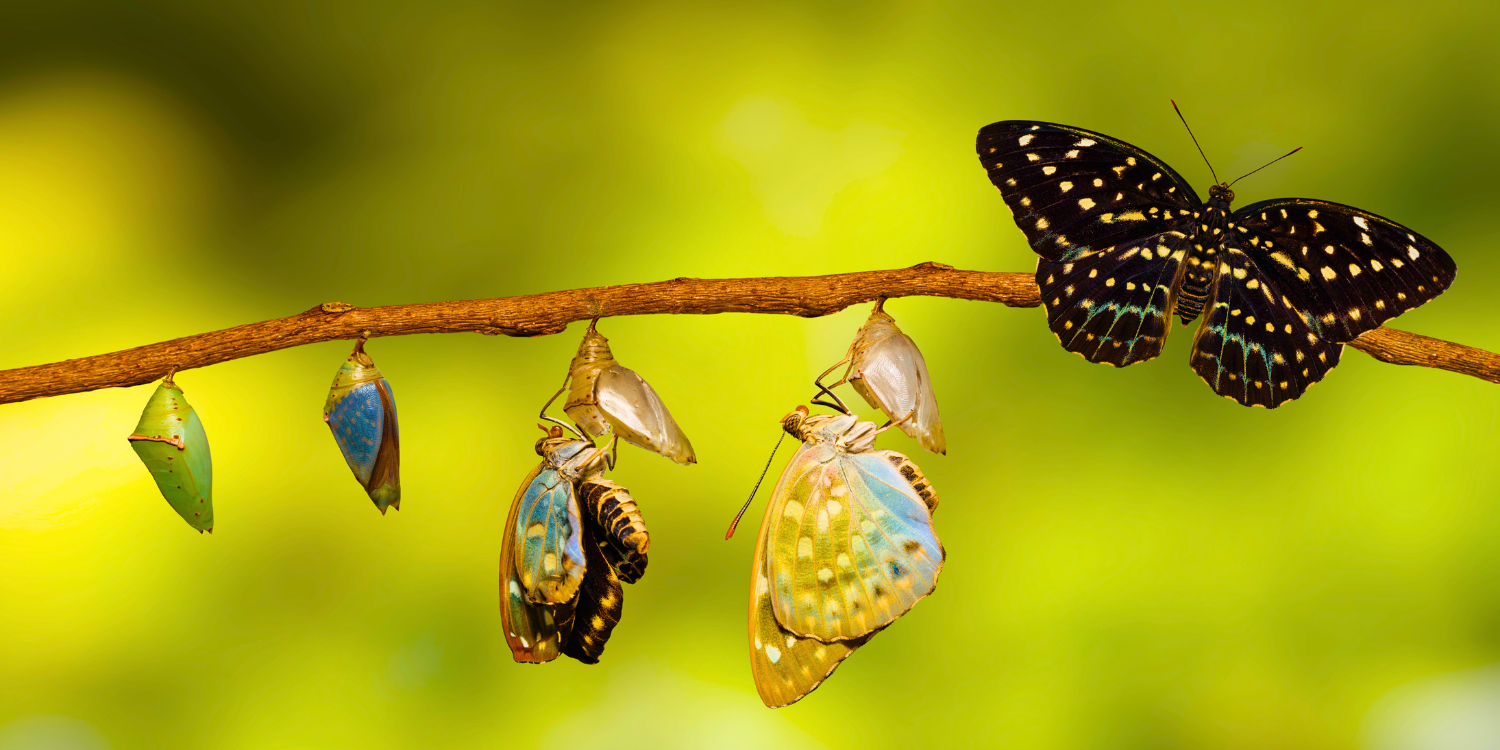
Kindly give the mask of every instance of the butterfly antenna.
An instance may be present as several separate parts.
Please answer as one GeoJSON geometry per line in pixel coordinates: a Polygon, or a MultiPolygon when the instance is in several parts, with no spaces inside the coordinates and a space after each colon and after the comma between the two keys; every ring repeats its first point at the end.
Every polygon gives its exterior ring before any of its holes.
{"type": "Polygon", "coordinates": [[[786,434],[783,430],[774,448],[750,496],[737,514],[727,530],[725,537],[726,540],[730,539],[734,534],[738,524],[750,505],[770,466],[775,454],[786,434]]]}
{"type": "Polygon", "coordinates": [[[1174,100],[1169,100],[1187,130],[1209,169],[1214,179],[1215,184],[1220,184],[1215,172],[1192,131],[1174,100]]]}
{"type": "Polygon", "coordinates": [[[1279,161],[1288,157],[1300,151],[1304,147],[1298,147],[1290,152],[1243,176],[1230,183],[1231,186],[1244,178],[1264,169],[1279,161]]]}

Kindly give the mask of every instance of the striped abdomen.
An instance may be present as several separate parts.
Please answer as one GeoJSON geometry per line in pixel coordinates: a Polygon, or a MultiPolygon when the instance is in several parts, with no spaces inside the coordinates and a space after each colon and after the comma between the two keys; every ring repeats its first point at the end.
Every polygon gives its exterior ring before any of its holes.
{"type": "Polygon", "coordinates": [[[1193,248],[1189,253],[1185,270],[1182,275],[1175,302],[1175,313],[1181,320],[1183,325],[1187,325],[1199,316],[1207,303],[1212,290],[1217,264],[1217,249],[1213,247],[1204,248],[1199,242],[1200,238],[1195,236],[1193,248]]]}
{"type": "Polygon", "coordinates": [[[649,545],[649,535],[636,502],[622,486],[605,479],[591,479],[580,484],[579,493],[584,512],[596,522],[601,532],[600,546],[611,565],[618,572],[620,580],[626,583],[635,583],[643,575],[647,564],[647,552],[649,545]]]}
{"type": "Polygon", "coordinates": [[[1190,277],[1184,279],[1183,283],[1179,289],[1175,307],[1175,314],[1180,317],[1183,325],[1190,323],[1200,315],[1205,305],[1210,291],[1208,285],[1201,285],[1190,277]]]}

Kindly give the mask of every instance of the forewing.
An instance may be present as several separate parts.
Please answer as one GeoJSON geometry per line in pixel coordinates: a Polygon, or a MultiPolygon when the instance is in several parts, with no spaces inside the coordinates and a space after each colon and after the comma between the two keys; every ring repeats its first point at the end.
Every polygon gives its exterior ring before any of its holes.
{"type": "Polygon", "coordinates": [[[1170,329],[1170,319],[1188,241],[1185,233],[1172,230],[1060,262],[1039,259],[1036,277],[1050,326],[1063,346],[1093,362],[1124,366],[1152,359],[1161,352],[1170,329]]]}
{"type": "Polygon", "coordinates": [[[1198,208],[1201,202],[1191,186],[1161,160],[1130,144],[1084,129],[1037,121],[1002,121],[981,128],[976,146],[981,160],[1034,251],[1049,261],[1065,261],[1105,247],[1122,245],[1166,232],[1175,222],[1198,208]]]}
{"type": "Polygon", "coordinates": [[[1215,392],[1245,405],[1273,408],[1300,395],[1338,363],[1343,346],[1321,338],[1313,320],[1282,287],[1281,280],[1268,275],[1242,250],[1230,245],[1220,253],[1221,260],[1213,292],[1193,344],[1191,366],[1215,392]]]}
{"type": "Polygon", "coordinates": [[[770,567],[776,551],[770,547],[772,518],[779,510],[774,501],[768,508],[766,517],[762,524],[752,568],[752,582],[749,605],[749,639],[752,673],[758,691],[766,706],[776,708],[795,702],[819,686],[845,658],[871,638],[873,634],[852,640],[827,643],[815,639],[801,638],[779,626],[772,602],[772,591],[769,583],[770,567]]]}
{"type": "Polygon", "coordinates": [[[835,453],[827,444],[806,446],[789,466],[772,500],[779,512],[767,518],[771,530],[773,606],[781,626],[797,635],[825,641],[845,640],[865,636],[893,622],[934,589],[944,556],[924,500],[891,463],[875,453],[835,453]]]}
{"type": "Polygon", "coordinates": [[[590,518],[584,521],[583,546],[588,564],[578,593],[571,636],[564,642],[562,652],[585,664],[597,664],[612,632],[619,621],[623,611],[623,591],[620,578],[606,559],[600,544],[602,530],[590,518]]]}
{"type": "Polygon", "coordinates": [[[1318,336],[1342,344],[1398,315],[1431,300],[1449,287],[1457,271],[1453,260],[1436,244],[1394,221],[1347,205],[1309,199],[1291,198],[1259,202],[1236,211],[1231,218],[1245,250],[1265,274],[1275,279],[1286,296],[1313,315],[1318,336]]]}
{"type": "Polygon", "coordinates": [[[517,500],[520,508],[507,531],[517,538],[516,570],[528,601],[541,604],[556,604],[572,602],[586,569],[581,540],[582,526],[573,484],[552,468],[542,468],[522,490],[517,500]]]}
{"type": "Polygon", "coordinates": [[[541,605],[530,603],[515,565],[518,540],[516,532],[524,494],[531,487],[543,467],[539,465],[527,478],[512,505],[506,522],[501,551],[499,580],[503,631],[515,661],[526,663],[543,663],[557,658],[562,642],[569,638],[572,615],[572,603],[560,605],[541,605]]]}

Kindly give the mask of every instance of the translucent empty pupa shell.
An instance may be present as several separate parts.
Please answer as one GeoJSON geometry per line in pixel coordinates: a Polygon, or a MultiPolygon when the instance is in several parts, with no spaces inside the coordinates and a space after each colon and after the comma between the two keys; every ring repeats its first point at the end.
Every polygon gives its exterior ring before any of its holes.
{"type": "Polygon", "coordinates": [[[946,444],[937,404],[924,358],[912,339],[897,328],[892,316],[883,312],[883,300],[878,302],[849,349],[850,366],[847,377],[850,383],[871,406],[881,410],[893,421],[906,419],[898,424],[901,430],[918,441],[924,449],[946,455],[946,444]]]}
{"type": "Polygon", "coordinates": [[[593,438],[611,433],[632,444],[660,454],[680,464],[697,463],[693,448],[655,391],[635,372],[619,364],[613,357],[606,338],[595,330],[595,326],[591,323],[570,366],[568,398],[563,410],[593,438]]]}
{"type": "Polygon", "coordinates": [[[400,497],[399,464],[399,434],[395,404],[390,386],[363,347],[365,341],[361,338],[337,373],[325,403],[323,415],[348,465],[377,508],[384,514],[388,507],[399,509],[400,497]]]}
{"type": "Polygon", "coordinates": [[[152,395],[133,434],[127,436],[132,447],[150,472],[162,494],[172,507],[189,525],[198,530],[212,532],[214,524],[212,500],[212,464],[206,433],[200,419],[169,374],[152,395]]]}

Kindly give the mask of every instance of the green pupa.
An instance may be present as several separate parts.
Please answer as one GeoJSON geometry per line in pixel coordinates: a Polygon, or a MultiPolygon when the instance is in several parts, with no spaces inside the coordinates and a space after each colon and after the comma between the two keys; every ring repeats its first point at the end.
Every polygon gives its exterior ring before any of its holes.
{"type": "Polygon", "coordinates": [[[132,447],[150,472],[162,494],[173,508],[189,525],[198,530],[212,532],[214,523],[212,500],[212,466],[208,442],[202,422],[169,374],[152,395],[133,434],[127,436],[132,447]]]}

